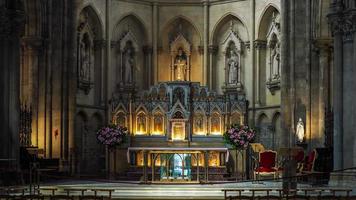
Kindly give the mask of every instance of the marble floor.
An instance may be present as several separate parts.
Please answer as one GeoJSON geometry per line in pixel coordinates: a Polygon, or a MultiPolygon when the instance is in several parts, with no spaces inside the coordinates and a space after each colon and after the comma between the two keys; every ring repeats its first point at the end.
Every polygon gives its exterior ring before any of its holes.
{"type": "MultiPolygon", "coordinates": [[[[282,188],[282,183],[273,181],[256,183],[250,182],[231,183],[211,184],[177,184],[173,185],[153,184],[145,184],[122,182],[111,182],[89,181],[69,181],[65,182],[43,185],[40,188],[57,188],[56,194],[66,194],[64,189],[111,189],[115,190],[112,194],[112,198],[117,199],[201,199],[199,200],[208,199],[224,199],[223,189],[253,189],[257,188],[261,189],[265,188],[278,189],[282,188]]],[[[70,195],[81,195],[81,192],[77,191],[71,191],[70,195]]],[[[298,184],[298,188],[308,188],[312,186],[306,185],[298,184]]],[[[98,195],[108,196],[108,192],[98,192],[98,195]]],[[[93,191],[86,191],[85,195],[92,195],[93,191]]],[[[356,188],[353,188],[353,195],[356,195],[356,188]]],[[[44,194],[51,193],[48,191],[43,191],[44,194]]],[[[250,195],[251,191],[247,191],[246,194],[250,195]]],[[[275,193],[278,196],[278,192],[271,192],[271,194],[275,193]]]]}

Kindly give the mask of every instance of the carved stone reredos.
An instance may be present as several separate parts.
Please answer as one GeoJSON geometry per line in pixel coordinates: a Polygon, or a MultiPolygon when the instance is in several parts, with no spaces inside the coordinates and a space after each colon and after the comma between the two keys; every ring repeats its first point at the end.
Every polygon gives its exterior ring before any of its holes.
{"type": "Polygon", "coordinates": [[[183,48],[182,49],[188,57],[191,53],[191,45],[185,37],[181,34],[179,34],[176,38],[170,45],[170,51],[172,56],[175,56],[178,52],[179,48],[183,48]]]}
{"type": "Polygon", "coordinates": [[[125,32],[119,42],[119,46],[120,52],[124,52],[127,42],[131,42],[132,44],[132,46],[134,49],[136,53],[139,49],[138,44],[138,42],[136,38],[130,29],[126,33],[125,32]]]}

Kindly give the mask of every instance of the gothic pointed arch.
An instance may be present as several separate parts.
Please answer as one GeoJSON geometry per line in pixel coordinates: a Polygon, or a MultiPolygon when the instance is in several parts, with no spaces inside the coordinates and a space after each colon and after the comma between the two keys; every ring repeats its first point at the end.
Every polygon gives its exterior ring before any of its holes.
{"type": "Polygon", "coordinates": [[[222,17],[215,26],[213,30],[214,31],[211,39],[212,47],[217,50],[212,56],[210,62],[214,63],[211,70],[212,83],[212,88],[219,93],[223,93],[223,88],[230,88],[242,92],[243,88],[243,83],[245,78],[244,74],[248,71],[245,69],[246,61],[246,46],[249,42],[248,32],[246,27],[242,21],[237,17],[231,13],[229,13],[222,17]]]}
{"type": "Polygon", "coordinates": [[[122,88],[127,88],[148,89],[150,78],[146,75],[149,74],[149,66],[151,65],[148,61],[149,51],[144,50],[150,48],[146,45],[148,40],[146,27],[143,22],[138,16],[133,13],[128,13],[121,18],[116,24],[113,29],[112,36],[112,41],[111,45],[112,49],[112,62],[113,62],[110,76],[115,80],[116,85],[118,85],[122,88]]]}

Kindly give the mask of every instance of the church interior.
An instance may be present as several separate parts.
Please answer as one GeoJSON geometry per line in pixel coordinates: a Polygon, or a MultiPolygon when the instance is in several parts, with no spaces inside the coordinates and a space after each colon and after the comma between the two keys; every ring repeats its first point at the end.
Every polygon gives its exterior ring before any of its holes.
{"type": "Polygon", "coordinates": [[[0,0],[0,90],[2,94],[0,100],[0,199],[195,199],[356,199],[356,135],[353,128],[356,123],[356,109],[353,105],[356,89],[356,1],[352,0],[0,0]]]}

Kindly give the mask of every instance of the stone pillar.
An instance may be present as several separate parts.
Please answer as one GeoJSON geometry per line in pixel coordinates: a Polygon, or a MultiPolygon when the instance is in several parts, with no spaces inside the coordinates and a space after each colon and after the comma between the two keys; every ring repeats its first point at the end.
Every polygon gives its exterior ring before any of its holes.
{"type": "Polygon", "coordinates": [[[351,21],[344,20],[343,27],[343,63],[342,82],[343,100],[342,98],[343,110],[343,144],[342,143],[345,159],[343,161],[344,168],[354,167],[353,165],[354,159],[348,159],[356,157],[353,154],[355,127],[356,123],[356,119],[355,90],[356,83],[354,75],[355,67],[355,63],[353,63],[353,47],[355,44],[353,36],[352,24],[351,21]]]}
{"type": "Polygon", "coordinates": [[[0,67],[1,71],[0,76],[0,89],[1,93],[0,102],[0,119],[1,123],[0,130],[0,166],[12,170],[17,169],[19,162],[19,114],[20,104],[19,99],[20,55],[20,36],[24,23],[23,24],[25,17],[23,12],[14,8],[10,9],[3,5],[0,4],[0,47],[1,45],[0,53],[0,67]]]}
{"type": "Polygon", "coordinates": [[[204,1],[203,6],[204,4],[204,37],[203,35],[204,40],[203,57],[203,78],[202,83],[205,87],[208,84],[207,79],[208,61],[208,54],[209,36],[209,3],[208,1],[204,1]]]}
{"type": "Polygon", "coordinates": [[[261,92],[263,91],[260,91],[261,85],[260,78],[261,80],[261,62],[264,62],[264,60],[262,60],[262,57],[261,52],[265,50],[266,48],[266,41],[259,40],[255,40],[254,42],[254,46],[256,53],[256,74],[255,78],[256,82],[256,91],[255,100],[256,106],[260,106],[262,102],[261,97],[261,92]]]}
{"type": "Polygon", "coordinates": [[[290,28],[288,24],[290,24],[289,17],[289,6],[290,0],[281,0],[281,33],[280,37],[281,49],[281,74],[282,72],[281,81],[281,127],[283,138],[281,138],[281,143],[285,147],[290,147],[291,136],[292,126],[292,118],[291,120],[292,112],[292,108],[290,96],[293,91],[288,88],[291,87],[291,82],[289,73],[291,71],[289,63],[290,44],[288,41],[290,38],[290,34],[289,30],[290,28]]]}
{"type": "Polygon", "coordinates": [[[36,146],[40,148],[44,148],[44,144],[43,135],[44,127],[39,127],[41,122],[39,122],[39,105],[40,96],[39,93],[39,85],[41,81],[40,72],[39,62],[40,62],[39,56],[42,43],[42,39],[34,36],[32,38],[31,36],[22,38],[22,54],[23,56],[21,70],[20,92],[21,96],[20,99],[22,103],[32,107],[32,126],[31,141],[31,145],[36,146]],[[38,133],[41,131],[43,133],[38,133]]]}
{"type": "Polygon", "coordinates": [[[334,153],[333,157],[334,161],[334,170],[342,169],[343,167],[343,107],[343,90],[342,92],[343,84],[343,49],[342,32],[342,28],[341,21],[339,21],[337,16],[332,17],[330,16],[329,20],[331,21],[332,32],[334,37],[334,53],[333,76],[333,102],[334,124],[334,133],[333,144],[334,148],[333,149],[334,153]]]}
{"type": "MultiPolygon", "coordinates": [[[[105,88],[104,93],[104,100],[106,108],[109,108],[108,100],[110,93],[111,89],[109,88],[110,82],[108,81],[115,81],[110,79],[110,73],[109,69],[111,64],[111,48],[112,50],[111,43],[111,36],[110,32],[111,32],[110,22],[110,18],[111,10],[110,11],[111,5],[111,0],[106,0],[105,15],[105,31],[106,47],[105,56],[106,54],[105,62],[105,66],[103,70],[104,76],[104,82],[103,87],[105,88]]],[[[110,112],[107,111],[109,109],[106,109],[106,115],[107,119],[111,118],[110,117],[110,112]]]]}
{"type": "Polygon", "coordinates": [[[323,147],[325,139],[324,133],[325,135],[325,115],[330,106],[330,100],[329,102],[330,96],[329,88],[330,82],[330,75],[331,47],[331,40],[323,39],[318,39],[315,44],[316,49],[319,56],[319,74],[317,75],[319,79],[318,86],[318,95],[317,106],[318,104],[317,111],[318,109],[317,117],[315,117],[318,122],[316,131],[314,131],[314,138],[316,138],[312,143],[312,147],[323,147]]]}
{"type": "Polygon", "coordinates": [[[217,88],[213,88],[213,68],[214,66],[213,59],[216,54],[218,50],[218,46],[213,45],[209,45],[208,51],[209,55],[209,87],[212,91],[212,89],[216,89],[217,88]]]}
{"type": "Polygon", "coordinates": [[[101,75],[94,75],[95,84],[96,83],[100,83],[94,85],[96,93],[95,94],[95,105],[105,105],[104,96],[105,91],[104,93],[105,87],[104,89],[105,75],[105,57],[106,41],[104,40],[95,40],[94,43],[95,55],[94,74],[98,73],[101,75]]]}
{"type": "Polygon", "coordinates": [[[153,30],[152,35],[152,39],[153,53],[152,57],[153,73],[153,83],[150,84],[157,84],[158,82],[158,5],[155,1],[155,3],[153,3],[153,8],[152,27],[153,30]]]}
{"type": "Polygon", "coordinates": [[[147,78],[145,81],[146,84],[145,85],[147,90],[151,86],[152,80],[152,59],[151,61],[152,55],[152,47],[150,46],[145,46],[143,47],[144,57],[145,61],[144,62],[145,68],[147,69],[146,74],[148,76],[143,76],[147,78]]]}

